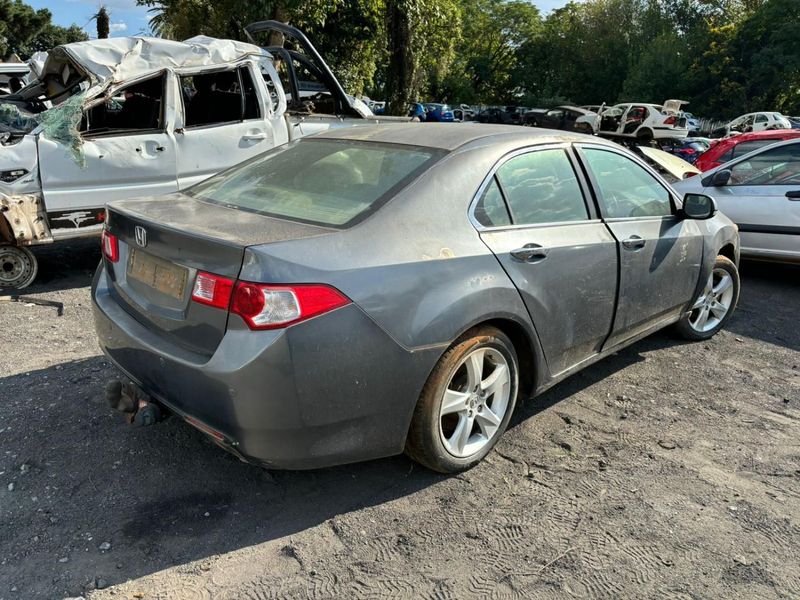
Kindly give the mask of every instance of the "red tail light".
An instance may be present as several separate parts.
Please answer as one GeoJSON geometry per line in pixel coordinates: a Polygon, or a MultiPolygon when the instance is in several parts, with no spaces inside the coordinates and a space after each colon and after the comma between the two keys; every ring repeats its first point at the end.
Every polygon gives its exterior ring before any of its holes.
{"type": "Polygon", "coordinates": [[[673,125],[676,123],[676,119],[674,116],[670,116],[666,118],[664,122],[665,125],[673,125]]]}
{"type": "Polygon", "coordinates": [[[116,263],[119,259],[119,247],[118,238],[104,229],[102,233],[101,241],[102,251],[105,257],[111,262],[116,263]]]}
{"type": "Polygon", "coordinates": [[[204,272],[198,272],[192,292],[192,299],[199,303],[218,308],[226,309],[230,306],[231,295],[234,283],[233,280],[216,275],[204,272]]]}
{"type": "Polygon", "coordinates": [[[256,330],[282,328],[314,317],[348,304],[350,300],[330,286],[311,284],[288,286],[264,285],[245,282],[237,282],[232,299],[231,312],[242,317],[250,328],[256,330]]]}

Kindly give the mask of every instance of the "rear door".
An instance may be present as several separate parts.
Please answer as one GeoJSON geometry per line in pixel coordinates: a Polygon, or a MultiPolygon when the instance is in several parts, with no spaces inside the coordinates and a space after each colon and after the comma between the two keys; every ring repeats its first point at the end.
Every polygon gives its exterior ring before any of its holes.
{"type": "Polygon", "coordinates": [[[776,254],[800,257],[800,198],[796,197],[800,191],[800,141],[763,150],[752,157],[735,160],[724,167],[731,170],[731,177],[727,185],[718,187],[708,187],[703,190],[715,197],[721,210],[739,226],[742,252],[750,255],[759,254],[765,255],[776,254]]]}
{"type": "Polygon", "coordinates": [[[610,347],[637,335],[660,321],[673,317],[693,297],[698,280],[703,248],[703,238],[696,221],[680,219],[676,214],[675,201],[669,188],[646,165],[611,147],[582,144],[579,152],[596,191],[602,216],[619,245],[620,284],[617,311],[612,334],[604,346],[610,347]]]}
{"type": "Polygon", "coordinates": [[[173,116],[173,88],[170,84],[171,74],[166,72],[135,81],[115,89],[90,103],[84,113],[80,124],[81,134],[73,139],[53,139],[43,132],[39,134],[37,142],[42,187],[51,227],[55,237],[98,224],[102,209],[107,201],[139,196],[155,195],[173,192],[177,189],[175,143],[168,130],[173,116]]]}
{"type": "Polygon", "coordinates": [[[273,100],[267,98],[261,75],[253,70],[250,63],[231,69],[224,69],[182,72],[179,76],[182,100],[178,126],[175,131],[177,154],[177,176],[179,188],[184,189],[230,167],[287,141],[284,126],[279,116],[275,116],[273,100]]]}
{"type": "Polygon", "coordinates": [[[583,180],[577,173],[573,156],[565,144],[522,151],[505,158],[484,183],[473,206],[472,218],[483,240],[496,256],[520,292],[540,338],[551,374],[560,373],[598,352],[612,325],[617,281],[617,254],[615,241],[587,201],[583,180]]]}

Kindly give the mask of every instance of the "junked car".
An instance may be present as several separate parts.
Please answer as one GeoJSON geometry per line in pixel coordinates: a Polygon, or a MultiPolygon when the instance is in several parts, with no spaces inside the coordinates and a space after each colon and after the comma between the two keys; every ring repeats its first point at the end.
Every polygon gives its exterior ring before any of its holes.
{"type": "Polygon", "coordinates": [[[262,48],[255,44],[199,36],[183,42],[141,37],[101,39],[64,45],[50,51],[39,78],[17,93],[0,99],[0,239],[4,260],[0,265],[0,289],[25,287],[35,279],[37,264],[28,246],[99,234],[107,200],[172,192],[186,187],[275,146],[329,128],[376,123],[376,119],[362,102],[348,96],[304,34],[281,23],[269,21],[248,26],[248,33],[279,31],[295,44],[291,50],[282,46],[262,48]]]}
{"type": "Polygon", "coordinates": [[[768,112],[764,111],[744,114],[730,121],[727,126],[730,131],[737,131],[745,133],[779,129],[792,129],[791,122],[779,112],[768,112]]]}
{"type": "Polygon", "coordinates": [[[574,106],[565,105],[546,110],[536,109],[527,111],[523,117],[523,124],[529,126],[543,127],[545,128],[570,131],[576,131],[575,125],[578,118],[584,116],[596,114],[592,111],[574,106]]]}
{"type": "Polygon", "coordinates": [[[782,129],[780,130],[768,130],[741,134],[715,141],[713,145],[696,160],[695,164],[702,171],[708,171],[735,158],[741,157],[755,150],[784,140],[800,138],[800,131],[782,129]]]}
{"type": "Polygon", "coordinates": [[[104,256],[91,288],[96,329],[102,349],[123,375],[107,387],[108,401],[138,424],[153,424],[165,410],[176,414],[240,458],[272,468],[311,468],[387,456],[403,452],[438,472],[454,472],[469,468],[486,456],[506,428],[518,400],[540,393],[574,372],[670,324],[687,339],[707,339],[721,329],[734,310],[738,294],[738,240],[735,227],[706,195],[679,196],[659,175],[619,145],[593,137],[511,126],[454,127],[443,123],[332,130],[268,152],[180,193],[148,199],[113,201],[108,206],[102,245],[104,256]]]}
{"type": "Polygon", "coordinates": [[[676,189],[686,193],[712,194],[717,200],[721,210],[738,225],[741,239],[741,255],[749,258],[784,262],[800,262],[800,139],[795,138],[756,149],[706,172],[702,177],[694,177],[675,185],[676,189]]]}
{"type": "Polygon", "coordinates": [[[679,100],[668,100],[662,106],[648,103],[623,103],[605,108],[600,114],[587,114],[576,119],[574,128],[578,131],[612,138],[633,139],[642,144],[648,144],[654,140],[666,140],[687,138],[689,132],[686,119],[682,114],[681,106],[687,102],[679,100]]]}

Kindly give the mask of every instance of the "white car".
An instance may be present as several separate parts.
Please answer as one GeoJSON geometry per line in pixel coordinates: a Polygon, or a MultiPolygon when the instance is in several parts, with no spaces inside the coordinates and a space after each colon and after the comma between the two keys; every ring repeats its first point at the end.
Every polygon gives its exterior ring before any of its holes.
{"type": "Polygon", "coordinates": [[[728,129],[732,131],[736,131],[744,133],[778,129],[791,129],[792,125],[788,118],[777,112],[756,112],[742,115],[731,121],[728,125],[728,129]]]}
{"type": "Polygon", "coordinates": [[[249,43],[198,36],[183,42],[141,37],[101,39],[64,45],[50,51],[38,80],[25,87],[13,100],[0,98],[0,289],[18,289],[31,283],[37,274],[36,258],[26,247],[101,233],[107,201],[139,196],[159,195],[182,190],[240,162],[295,139],[331,128],[379,122],[364,104],[347,95],[314,48],[300,32],[281,23],[267,21],[248,27],[249,33],[274,28],[307,44],[307,53],[277,47],[263,48],[249,43]],[[295,67],[277,73],[274,57],[295,67]]]}
{"type": "Polygon", "coordinates": [[[0,95],[6,95],[12,92],[12,81],[16,81],[23,86],[27,84],[30,71],[30,66],[26,63],[14,63],[0,62],[0,95]]]}
{"type": "Polygon", "coordinates": [[[624,103],[605,108],[598,114],[583,115],[576,120],[574,129],[587,133],[592,133],[605,137],[634,139],[645,144],[653,140],[666,139],[682,139],[688,136],[687,121],[680,109],[687,102],[678,100],[668,100],[662,105],[643,103],[624,103]]]}

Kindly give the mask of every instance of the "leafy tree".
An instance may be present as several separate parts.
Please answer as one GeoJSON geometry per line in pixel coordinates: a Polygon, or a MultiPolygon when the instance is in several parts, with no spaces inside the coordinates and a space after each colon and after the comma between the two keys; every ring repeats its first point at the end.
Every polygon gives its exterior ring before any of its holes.
{"type": "Polygon", "coordinates": [[[28,59],[35,51],[48,50],[56,45],[89,39],[79,27],[74,25],[68,28],[57,26],[51,23],[51,12],[46,9],[35,10],[20,0],[0,0],[0,58],[14,53],[23,59],[28,59]]]}

